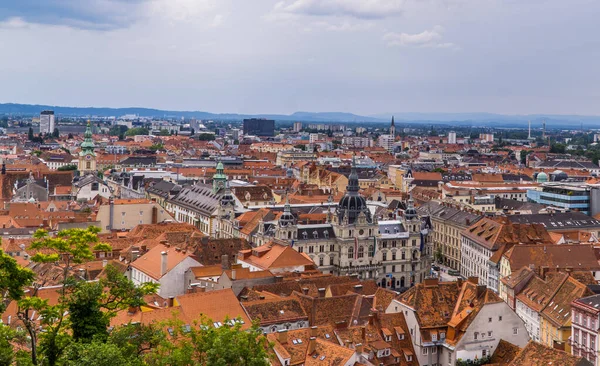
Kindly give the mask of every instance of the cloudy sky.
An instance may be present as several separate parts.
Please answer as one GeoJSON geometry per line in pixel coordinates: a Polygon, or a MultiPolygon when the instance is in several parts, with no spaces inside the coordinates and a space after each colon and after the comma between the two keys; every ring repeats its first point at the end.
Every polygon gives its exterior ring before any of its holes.
{"type": "Polygon", "coordinates": [[[369,114],[396,112],[460,112],[600,114],[600,0],[183,0],[0,0],[0,102],[34,103],[73,106],[138,106],[180,110],[250,113],[291,113],[295,111],[339,111],[369,114]]]}

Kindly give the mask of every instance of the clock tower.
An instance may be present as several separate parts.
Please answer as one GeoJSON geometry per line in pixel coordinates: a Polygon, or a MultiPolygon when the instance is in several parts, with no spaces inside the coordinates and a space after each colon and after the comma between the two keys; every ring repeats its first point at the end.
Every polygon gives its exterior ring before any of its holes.
{"type": "Polygon", "coordinates": [[[81,150],[79,154],[78,163],[78,170],[82,176],[90,173],[95,174],[97,170],[96,167],[96,155],[94,151],[95,147],[92,137],[92,131],[90,121],[88,121],[86,129],[84,136],[84,141],[81,145],[81,150]]]}

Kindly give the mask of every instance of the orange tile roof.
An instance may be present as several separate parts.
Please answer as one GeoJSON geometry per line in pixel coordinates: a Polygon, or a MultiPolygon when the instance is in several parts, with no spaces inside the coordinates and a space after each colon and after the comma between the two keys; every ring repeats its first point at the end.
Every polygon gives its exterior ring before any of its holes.
{"type": "Polygon", "coordinates": [[[238,256],[238,260],[242,260],[249,264],[264,270],[268,270],[298,266],[310,266],[315,264],[300,253],[288,246],[275,243],[271,243],[249,250],[240,251],[240,255],[238,256]],[[261,255],[254,255],[260,252],[265,252],[261,255]]]}
{"type": "Polygon", "coordinates": [[[167,273],[184,260],[190,257],[190,253],[180,250],[176,250],[175,247],[159,244],[131,263],[132,267],[140,271],[157,280],[162,278],[161,270],[162,252],[167,252],[167,273]]]}

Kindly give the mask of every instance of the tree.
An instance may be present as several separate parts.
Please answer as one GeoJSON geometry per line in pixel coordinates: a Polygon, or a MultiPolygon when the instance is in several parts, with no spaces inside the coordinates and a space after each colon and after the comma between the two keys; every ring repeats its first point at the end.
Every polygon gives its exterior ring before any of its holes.
{"type": "Polygon", "coordinates": [[[158,284],[148,283],[136,286],[112,265],[106,265],[106,276],[96,282],[79,281],[66,299],[70,316],[70,325],[74,341],[90,342],[94,339],[103,341],[107,339],[110,320],[119,311],[134,307],[145,305],[144,296],[154,293],[158,290],[158,284]]]}
{"type": "Polygon", "coordinates": [[[158,135],[161,136],[170,136],[171,134],[172,133],[168,130],[166,129],[162,129],[160,130],[158,135]]]}
{"type": "Polygon", "coordinates": [[[2,366],[6,365],[7,366],[12,365],[14,360],[14,351],[11,342],[14,337],[14,333],[11,328],[0,323],[0,365],[2,366]]]}
{"type": "Polygon", "coordinates": [[[149,131],[147,128],[141,127],[137,127],[128,130],[125,132],[125,136],[146,135],[149,135],[149,131]]]}
{"type": "Polygon", "coordinates": [[[268,343],[257,323],[254,323],[248,331],[242,331],[240,319],[234,320],[225,319],[220,327],[214,327],[212,320],[204,318],[190,326],[186,326],[183,322],[175,317],[174,319],[166,322],[163,326],[168,328],[170,337],[163,340],[146,355],[145,360],[150,366],[180,365],[257,366],[269,365],[267,351],[268,343]]]}
{"type": "Polygon", "coordinates": [[[164,145],[161,143],[157,143],[159,144],[154,144],[150,147],[150,151],[151,150],[155,152],[159,150],[160,150],[164,149],[164,145]]]}
{"type": "Polygon", "coordinates": [[[69,165],[62,166],[57,169],[59,171],[73,171],[78,169],[77,165],[71,164],[69,165]]]}
{"type": "Polygon", "coordinates": [[[555,143],[551,145],[550,149],[550,153],[565,153],[566,149],[566,145],[564,144],[559,143],[555,143]]]}
{"type": "Polygon", "coordinates": [[[303,144],[297,144],[299,145],[295,145],[294,148],[304,151],[306,150],[306,146],[303,144]]]}
{"type": "Polygon", "coordinates": [[[59,129],[55,127],[52,133],[52,137],[55,138],[59,138],[60,132],[59,134],[59,129]]]}
{"type": "Polygon", "coordinates": [[[128,130],[127,126],[121,125],[113,125],[109,130],[109,135],[114,136],[120,136],[126,133],[128,130]]]}
{"type": "Polygon", "coordinates": [[[65,299],[69,288],[74,286],[74,279],[70,274],[73,265],[94,259],[94,251],[110,251],[111,247],[107,244],[100,243],[97,234],[101,229],[91,226],[86,229],[70,229],[59,231],[55,237],[50,237],[48,232],[42,229],[36,231],[30,249],[38,251],[30,260],[39,263],[53,263],[62,270],[60,281],[61,285],[59,291],[60,299],[57,305],[49,305],[47,300],[36,297],[38,290],[34,291],[33,296],[22,299],[18,302],[19,306],[18,313],[31,340],[32,349],[31,358],[33,364],[38,365],[38,337],[39,339],[39,349],[45,358],[45,362],[50,366],[54,366],[70,341],[70,336],[66,331],[67,323],[65,318],[68,305],[65,299]],[[32,317],[33,312],[42,316],[37,320],[32,317]],[[40,327],[44,330],[40,334],[40,327]]]}
{"type": "Polygon", "coordinates": [[[68,139],[73,139],[74,137],[72,133],[69,133],[68,135],[68,139]]]}
{"type": "Polygon", "coordinates": [[[12,257],[6,254],[0,249],[0,294],[2,297],[2,301],[0,304],[0,314],[3,312],[10,301],[19,301],[24,295],[24,287],[31,284],[34,278],[34,273],[29,269],[21,267],[12,257]]]}
{"type": "Polygon", "coordinates": [[[33,128],[31,127],[29,127],[28,134],[28,140],[31,141],[34,139],[34,135],[33,128]]]}
{"type": "Polygon", "coordinates": [[[198,135],[198,140],[203,141],[211,141],[215,140],[215,134],[207,133],[202,133],[198,135]]]}

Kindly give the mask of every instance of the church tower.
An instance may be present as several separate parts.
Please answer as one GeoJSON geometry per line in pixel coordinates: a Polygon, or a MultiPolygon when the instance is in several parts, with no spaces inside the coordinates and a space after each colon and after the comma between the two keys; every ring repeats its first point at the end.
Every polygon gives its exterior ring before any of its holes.
{"type": "Polygon", "coordinates": [[[392,116],[391,124],[390,129],[390,135],[395,138],[396,134],[395,122],[394,121],[394,116],[392,116]]]}
{"type": "Polygon", "coordinates": [[[92,174],[96,174],[97,170],[96,163],[96,155],[94,151],[95,147],[92,137],[92,133],[91,124],[89,120],[88,121],[86,129],[84,136],[84,142],[80,145],[81,149],[78,159],[78,169],[81,175],[92,174]]]}
{"type": "Polygon", "coordinates": [[[224,168],[223,163],[219,160],[216,167],[216,172],[214,176],[213,177],[213,193],[216,193],[215,194],[221,190],[226,188],[227,182],[227,177],[224,173],[224,168]]]}

